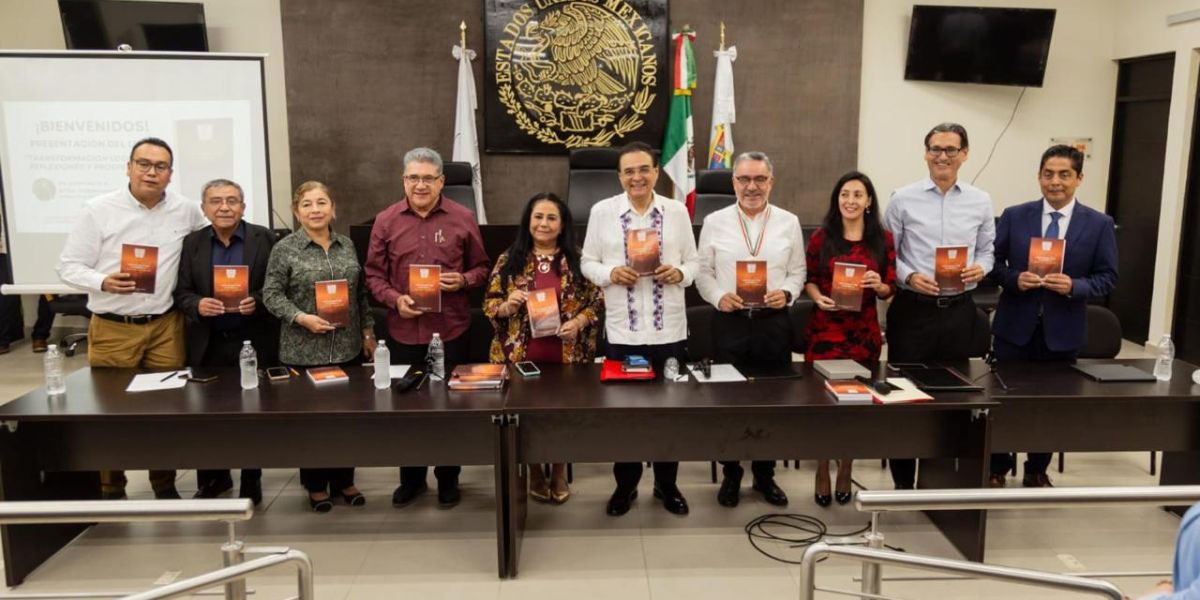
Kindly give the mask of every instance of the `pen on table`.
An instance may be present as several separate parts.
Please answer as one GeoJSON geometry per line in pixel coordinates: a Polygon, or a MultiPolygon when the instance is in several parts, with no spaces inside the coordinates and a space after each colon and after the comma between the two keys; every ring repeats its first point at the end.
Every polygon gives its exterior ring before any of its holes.
{"type": "Polygon", "coordinates": [[[300,376],[298,372],[293,368],[289,367],[288,370],[290,371],[291,375],[295,377],[299,377],[300,376]]]}
{"type": "Polygon", "coordinates": [[[161,382],[165,382],[172,378],[177,377],[179,373],[178,371],[172,371],[165,376],[159,381],[161,382]]]}

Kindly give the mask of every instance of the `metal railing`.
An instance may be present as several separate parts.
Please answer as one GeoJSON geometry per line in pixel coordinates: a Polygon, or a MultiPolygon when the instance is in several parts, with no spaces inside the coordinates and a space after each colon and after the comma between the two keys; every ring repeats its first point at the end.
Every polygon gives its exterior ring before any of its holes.
{"type": "Polygon", "coordinates": [[[821,558],[832,555],[853,559],[868,564],[899,566],[923,570],[972,576],[1006,582],[1101,596],[1115,600],[1122,600],[1123,595],[1120,589],[1108,582],[1052,573],[897,552],[881,549],[850,546],[832,546],[819,542],[808,547],[803,555],[800,566],[800,600],[813,600],[815,591],[819,591],[878,599],[888,598],[877,593],[858,593],[817,587],[815,583],[816,564],[821,558]]]}
{"type": "Polygon", "coordinates": [[[1090,506],[1131,506],[1144,505],[1155,506],[1192,504],[1200,501],[1200,485],[1179,486],[1101,487],[984,489],[902,490],[861,491],[856,495],[855,506],[860,512],[881,512],[1050,508],[1090,506]]]}
{"type": "Polygon", "coordinates": [[[293,563],[298,567],[298,600],[313,600],[314,594],[312,562],[306,554],[298,550],[290,549],[281,554],[272,554],[230,566],[170,584],[148,591],[128,596],[124,600],[157,600],[190,595],[197,591],[218,585],[242,582],[252,573],[284,564],[293,563]]]}

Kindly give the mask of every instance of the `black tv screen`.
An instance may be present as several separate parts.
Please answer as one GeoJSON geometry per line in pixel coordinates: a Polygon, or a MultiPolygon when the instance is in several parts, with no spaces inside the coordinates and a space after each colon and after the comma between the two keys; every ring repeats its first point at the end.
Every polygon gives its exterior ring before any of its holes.
{"type": "Polygon", "coordinates": [[[122,44],[129,44],[134,50],[171,51],[208,51],[203,3],[147,2],[124,0],[58,0],[67,48],[85,50],[115,50],[122,44]]]}
{"type": "Polygon", "coordinates": [[[940,81],[1042,87],[1056,11],[1052,9],[995,8],[915,5],[913,9],[905,73],[905,80],[940,81]]]}

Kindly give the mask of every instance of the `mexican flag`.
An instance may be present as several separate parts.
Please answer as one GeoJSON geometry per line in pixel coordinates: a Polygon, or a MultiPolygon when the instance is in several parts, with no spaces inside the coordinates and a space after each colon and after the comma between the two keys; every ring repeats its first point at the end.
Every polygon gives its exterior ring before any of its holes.
{"type": "Polygon", "coordinates": [[[691,103],[692,90],[696,88],[696,74],[692,44],[696,34],[685,26],[683,31],[675,33],[672,37],[675,47],[674,59],[672,63],[672,81],[673,93],[663,145],[662,160],[663,170],[674,184],[674,199],[685,202],[690,215],[694,210],[695,185],[693,121],[691,103]]]}

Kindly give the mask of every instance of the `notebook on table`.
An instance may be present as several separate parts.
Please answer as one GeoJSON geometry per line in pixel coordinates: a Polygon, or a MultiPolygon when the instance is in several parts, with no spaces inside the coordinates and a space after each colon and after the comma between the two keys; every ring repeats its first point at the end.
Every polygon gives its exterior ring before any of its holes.
{"type": "Polygon", "coordinates": [[[1072,364],[1071,368],[1098,382],[1135,382],[1142,381],[1151,382],[1157,380],[1153,375],[1142,370],[1128,365],[1120,364],[1072,364]]]}

